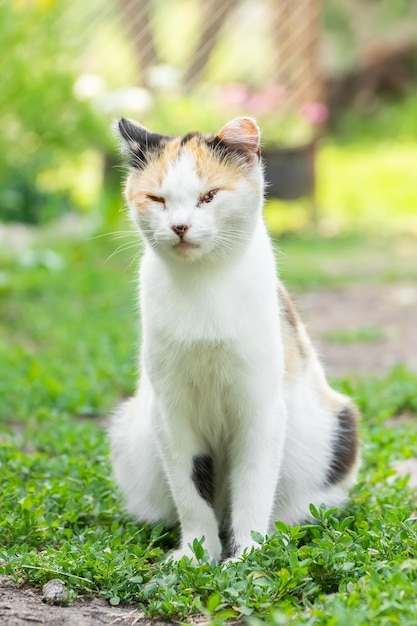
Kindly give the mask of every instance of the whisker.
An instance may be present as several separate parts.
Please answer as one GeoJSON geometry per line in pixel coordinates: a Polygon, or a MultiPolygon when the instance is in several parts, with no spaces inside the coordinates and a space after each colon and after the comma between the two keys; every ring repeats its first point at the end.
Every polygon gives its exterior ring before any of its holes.
{"type": "Polygon", "coordinates": [[[113,257],[117,254],[132,249],[136,248],[139,244],[139,242],[130,242],[126,244],[123,244],[120,246],[109,255],[104,262],[105,263],[106,263],[113,257]]]}
{"type": "Polygon", "coordinates": [[[132,258],[129,263],[127,267],[124,268],[124,271],[127,271],[128,268],[130,271],[134,263],[135,262],[139,263],[140,253],[137,254],[132,256],[132,258]]]}
{"type": "Polygon", "coordinates": [[[135,234],[134,233],[134,231],[130,230],[123,231],[119,230],[121,231],[115,231],[104,233],[89,237],[87,240],[93,240],[105,237],[111,237],[113,238],[131,235],[135,234]]]}

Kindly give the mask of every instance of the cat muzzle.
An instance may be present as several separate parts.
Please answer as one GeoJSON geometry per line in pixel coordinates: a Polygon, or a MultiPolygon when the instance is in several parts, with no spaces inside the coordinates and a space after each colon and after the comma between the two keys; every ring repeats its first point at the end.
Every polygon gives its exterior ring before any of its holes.
{"type": "Polygon", "coordinates": [[[171,226],[171,229],[181,238],[183,237],[189,228],[189,225],[187,224],[175,224],[171,226]]]}

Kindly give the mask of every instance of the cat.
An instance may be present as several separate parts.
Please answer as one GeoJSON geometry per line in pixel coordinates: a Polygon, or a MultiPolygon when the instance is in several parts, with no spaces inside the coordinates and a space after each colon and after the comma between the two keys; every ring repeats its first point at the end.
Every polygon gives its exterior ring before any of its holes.
{"type": "Polygon", "coordinates": [[[217,134],[207,135],[198,132],[176,137],[157,134],[130,120],[120,119],[118,128],[130,171],[125,188],[126,203],[145,243],[139,281],[142,336],[139,385],[136,394],[125,402],[114,415],[110,429],[111,454],[115,477],[125,495],[128,510],[143,524],[181,525],[181,545],[168,558],[194,557],[192,546],[194,539],[202,540],[211,560],[237,559],[255,545],[252,530],[264,536],[273,532],[276,519],[292,525],[310,519],[309,503],[331,507],[343,505],[356,478],[359,463],[358,412],[351,400],[329,387],[317,356],[283,284],[277,280],[273,248],[262,217],[264,187],[259,128],[253,119],[242,117],[227,123],[217,134]]]}

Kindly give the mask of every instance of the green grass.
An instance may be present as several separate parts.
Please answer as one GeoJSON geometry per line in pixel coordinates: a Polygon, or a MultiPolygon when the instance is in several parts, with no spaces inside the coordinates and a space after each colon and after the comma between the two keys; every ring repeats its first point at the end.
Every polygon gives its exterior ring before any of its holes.
{"type": "Polygon", "coordinates": [[[383,328],[377,327],[360,327],[362,328],[349,329],[334,331],[329,331],[322,334],[323,339],[329,342],[346,344],[355,343],[371,343],[378,342],[385,338],[386,334],[383,328]]]}
{"type": "Polygon", "coordinates": [[[120,265],[104,264],[111,251],[111,246],[99,247],[92,241],[63,248],[60,244],[48,252],[59,260],[56,267],[46,265],[42,260],[46,251],[40,251],[27,263],[27,255],[23,255],[20,260],[4,259],[1,268],[3,283],[1,291],[0,363],[3,372],[0,381],[0,394],[2,398],[1,415],[4,419],[19,420],[36,419],[45,409],[66,415],[100,414],[118,398],[131,392],[134,384],[134,347],[137,343],[134,319],[134,290],[129,287],[134,270],[129,270],[126,256],[120,265]]]}
{"type": "Polygon", "coordinates": [[[399,281],[417,281],[417,238],[411,234],[391,236],[382,235],[372,236],[361,234],[351,234],[334,237],[304,236],[276,237],[275,244],[277,259],[281,277],[287,282],[292,289],[301,290],[344,287],[356,283],[366,284],[374,282],[389,283],[399,281]]]}
{"type": "MultiPolygon", "coordinates": [[[[210,565],[199,542],[194,545],[201,564],[194,568],[185,560],[176,566],[162,561],[179,536],[177,531],[136,526],[125,513],[111,475],[106,435],[100,423],[120,399],[134,391],[137,342],[132,250],[108,258],[116,244],[105,238],[76,243],[50,242],[47,255],[44,248],[18,258],[2,256],[0,263],[0,398],[0,471],[3,485],[0,494],[0,570],[7,575],[39,585],[59,575],[73,594],[98,594],[116,605],[120,602],[139,603],[148,615],[178,620],[201,612],[215,623],[242,616],[251,623],[329,625],[415,623],[417,572],[417,524],[413,517],[415,497],[404,478],[390,480],[394,461],[412,456],[417,448],[417,431],[411,419],[394,428],[386,423],[387,419],[406,410],[417,414],[417,376],[399,367],[380,380],[351,378],[337,382],[338,388],[353,395],[363,414],[362,429],[364,461],[359,481],[346,512],[314,511],[317,523],[290,529],[278,523],[276,533],[266,541],[259,536],[260,548],[240,562],[223,567],[210,565]]],[[[354,237],[325,241],[282,240],[278,259],[291,289],[329,286],[325,268],[333,266],[332,285],[345,284],[349,277],[346,259],[367,254],[374,244],[354,237]]]]}

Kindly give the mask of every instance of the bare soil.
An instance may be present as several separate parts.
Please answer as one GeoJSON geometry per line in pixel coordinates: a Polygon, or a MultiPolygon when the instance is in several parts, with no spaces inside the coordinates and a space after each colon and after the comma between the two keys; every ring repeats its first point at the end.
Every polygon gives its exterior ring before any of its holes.
{"type": "Polygon", "coordinates": [[[381,375],[395,365],[403,364],[417,371],[417,284],[410,282],[397,282],[392,284],[356,284],[342,289],[317,291],[304,294],[297,299],[298,308],[312,338],[325,364],[327,375],[332,378],[341,377],[350,374],[381,375]],[[366,339],[360,340],[360,330],[366,339]]]}
{"type": "Polygon", "coordinates": [[[74,600],[69,606],[56,606],[45,604],[42,600],[42,592],[26,585],[21,587],[6,577],[0,577],[0,625],[5,626],[27,626],[31,624],[43,626],[96,626],[109,625],[132,626],[136,624],[143,626],[150,624],[154,626],[169,623],[145,618],[140,610],[132,606],[126,607],[112,607],[106,600],[97,598],[83,598],[74,600]]]}

